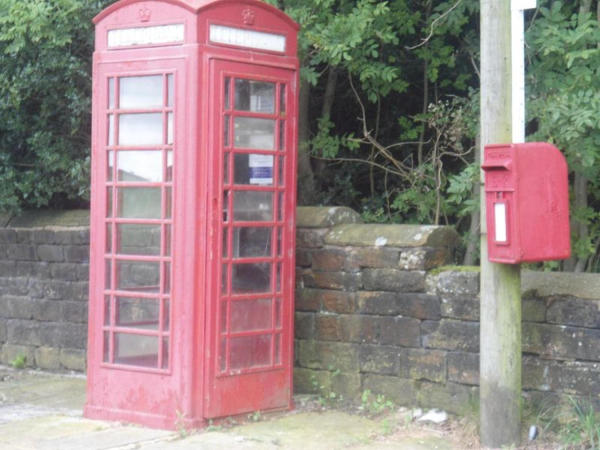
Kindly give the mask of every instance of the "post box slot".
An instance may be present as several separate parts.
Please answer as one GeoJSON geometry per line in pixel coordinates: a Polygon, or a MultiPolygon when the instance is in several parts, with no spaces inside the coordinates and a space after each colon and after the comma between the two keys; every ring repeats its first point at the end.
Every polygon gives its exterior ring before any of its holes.
{"type": "Polygon", "coordinates": [[[496,242],[501,243],[507,243],[507,218],[506,203],[495,203],[494,207],[495,229],[495,238],[496,242]]]}

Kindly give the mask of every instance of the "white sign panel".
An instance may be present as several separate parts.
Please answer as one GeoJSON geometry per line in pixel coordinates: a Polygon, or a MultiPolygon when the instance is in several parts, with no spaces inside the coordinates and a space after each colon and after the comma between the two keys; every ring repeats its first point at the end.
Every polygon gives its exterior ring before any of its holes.
{"type": "Polygon", "coordinates": [[[536,0],[512,0],[511,5],[511,10],[524,10],[536,8],[536,0]]]}
{"type": "Polygon", "coordinates": [[[217,25],[210,25],[210,41],[215,43],[233,45],[248,48],[271,51],[281,52],[285,52],[286,44],[286,40],[285,36],[275,34],[246,30],[217,25]]]}
{"type": "Polygon", "coordinates": [[[273,163],[274,157],[268,155],[250,154],[249,158],[250,178],[249,182],[253,185],[269,185],[273,184],[273,163]]]}
{"type": "Polygon", "coordinates": [[[143,27],[122,29],[108,30],[108,48],[142,45],[163,44],[174,43],[183,43],[185,34],[183,24],[177,24],[173,25],[168,25],[149,27],[143,27]]]}
{"type": "Polygon", "coordinates": [[[507,230],[506,203],[495,203],[494,205],[495,209],[494,213],[495,217],[495,242],[507,242],[507,230]]]}

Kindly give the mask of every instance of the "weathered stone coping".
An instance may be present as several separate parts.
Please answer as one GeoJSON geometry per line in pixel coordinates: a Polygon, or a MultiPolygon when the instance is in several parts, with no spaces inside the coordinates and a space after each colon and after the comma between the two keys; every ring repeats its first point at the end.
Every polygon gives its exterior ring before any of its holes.
{"type": "Polygon", "coordinates": [[[63,211],[57,210],[40,210],[38,211],[26,211],[17,216],[10,218],[5,214],[0,215],[0,227],[15,228],[57,228],[66,227],[70,228],[75,227],[89,227],[90,219],[90,210],[67,210],[63,211]]]}
{"type": "Polygon", "coordinates": [[[325,244],[336,246],[357,246],[364,247],[368,246],[383,247],[457,247],[460,243],[460,235],[450,227],[442,226],[418,225],[407,225],[403,224],[393,225],[371,224],[349,224],[336,226],[325,237],[325,244]]]}
{"type": "Polygon", "coordinates": [[[297,213],[296,226],[299,228],[327,228],[345,224],[352,224],[363,223],[361,216],[356,212],[350,208],[346,207],[297,207],[297,213]]]}
{"type": "MultiPolygon", "coordinates": [[[[523,297],[534,297],[541,298],[553,296],[567,296],[598,301],[598,305],[600,310],[600,274],[586,273],[554,272],[542,272],[527,270],[522,270],[522,282],[521,289],[523,297]]],[[[463,273],[478,274],[476,275],[463,275],[467,277],[478,276],[479,270],[479,266],[444,266],[435,269],[429,273],[433,276],[447,272],[463,273]]]]}

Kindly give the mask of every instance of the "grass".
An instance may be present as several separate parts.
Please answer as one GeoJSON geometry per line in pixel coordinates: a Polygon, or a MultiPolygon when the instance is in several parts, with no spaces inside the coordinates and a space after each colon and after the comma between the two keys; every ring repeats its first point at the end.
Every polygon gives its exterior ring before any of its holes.
{"type": "Polygon", "coordinates": [[[15,357],[11,363],[10,363],[13,368],[18,369],[20,370],[25,368],[27,359],[25,355],[20,354],[15,357]]]}

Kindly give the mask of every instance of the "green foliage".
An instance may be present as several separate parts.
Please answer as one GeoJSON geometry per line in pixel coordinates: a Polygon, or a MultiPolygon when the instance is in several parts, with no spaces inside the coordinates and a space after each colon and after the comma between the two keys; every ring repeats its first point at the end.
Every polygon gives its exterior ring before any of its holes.
{"type": "Polygon", "coordinates": [[[12,360],[10,364],[13,368],[18,369],[20,370],[25,368],[26,366],[26,361],[27,359],[25,355],[19,354],[12,360]]]}
{"type": "Polygon", "coordinates": [[[392,411],[395,407],[394,402],[388,399],[382,394],[376,395],[372,394],[370,390],[365,390],[361,397],[361,405],[359,409],[364,412],[371,417],[378,416],[386,412],[392,411]]]}
{"type": "Polygon", "coordinates": [[[89,170],[91,78],[91,57],[93,50],[93,28],[90,19],[111,1],[51,0],[32,0],[24,2],[0,0],[0,113],[0,210],[15,212],[22,208],[37,208],[45,206],[64,206],[70,201],[88,198],[89,170]]]}

